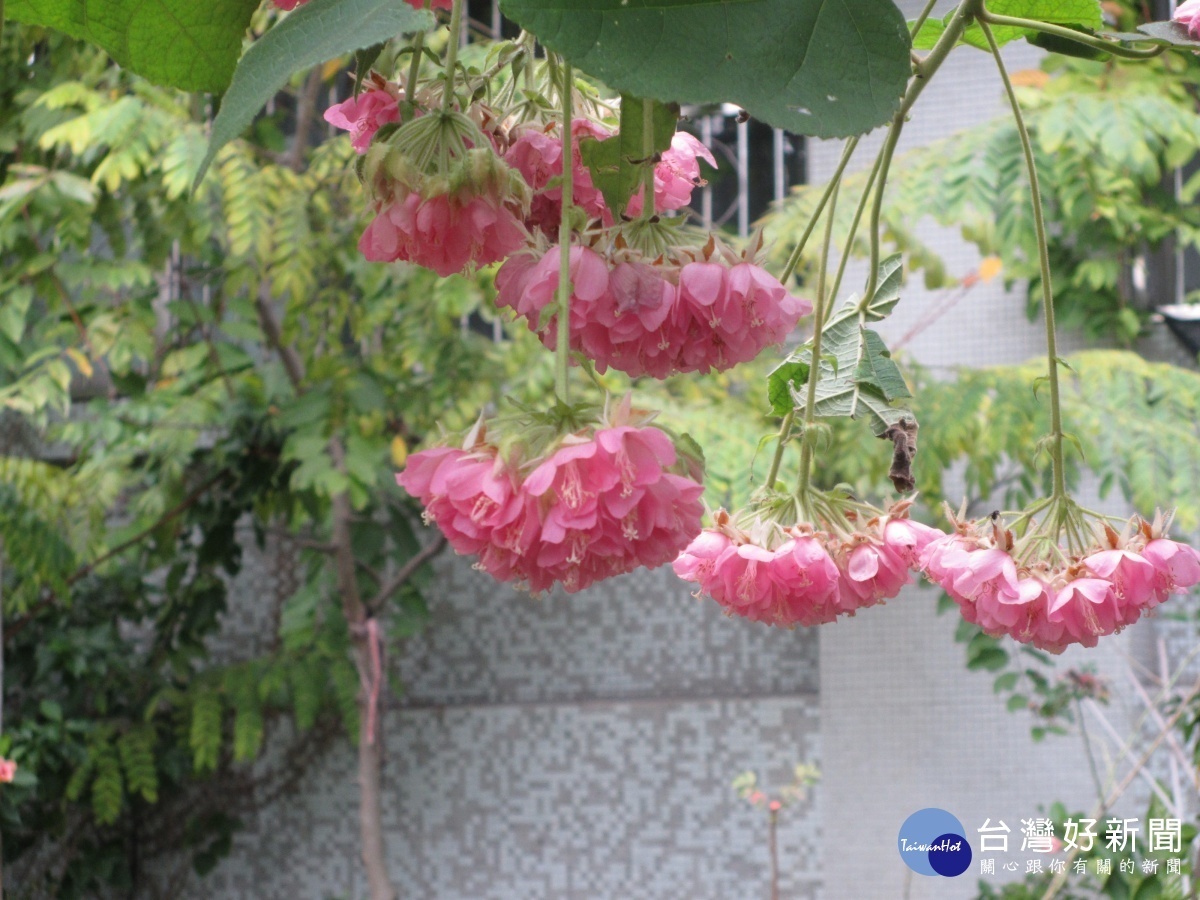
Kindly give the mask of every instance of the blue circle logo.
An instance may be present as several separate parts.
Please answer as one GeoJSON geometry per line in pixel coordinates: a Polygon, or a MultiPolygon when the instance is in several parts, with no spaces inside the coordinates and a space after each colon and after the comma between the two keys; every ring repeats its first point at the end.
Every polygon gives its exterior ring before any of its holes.
{"type": "Polygon", "coordinates": [[[901,827],[898,838],[898,848],[902,859],[909,868],[919,874],[931,876],[955,877],[965,872],[972,862],[972,851],[961,822],[947,811],[937,808],[926,808],[909,815],[901,827]]]}

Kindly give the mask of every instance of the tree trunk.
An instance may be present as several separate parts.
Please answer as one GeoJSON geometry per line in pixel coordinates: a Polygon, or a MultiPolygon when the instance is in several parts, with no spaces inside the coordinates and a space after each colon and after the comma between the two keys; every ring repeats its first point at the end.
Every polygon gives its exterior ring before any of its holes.
{"type": "MultiPolygon", "coordinates": [[[[371,639],[367,624],[367,613],[358,590],[355,562],[350,539],[351,508],[348,495],[343,491],[332,500],[334,564],[345,617],[353,643],[355,660],[364,687],[360,691],[358,701],[359,718],[358,775],[360,794],[359,820],[362,857],[367,876],[370,900],[396,900],[397,894],[388,873],[381,809],[381,751],[378,730],[372,727],[375,714],[373,698],[365,686],[371,677],[371,639]]],[[[336,438],[329,446],[335,467],[344,471],[344,448],[336,438]]]]}

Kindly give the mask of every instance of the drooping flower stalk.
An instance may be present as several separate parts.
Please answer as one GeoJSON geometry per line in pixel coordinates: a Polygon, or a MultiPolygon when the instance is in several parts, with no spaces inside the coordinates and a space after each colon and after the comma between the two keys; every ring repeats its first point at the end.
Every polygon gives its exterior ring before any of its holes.
{"type": "Polygon", "coordinates": [[[993,55],[1011,107],[1022,148],[1029,181],[1036,239],[1038,249],[1045,331],[1047,346],[1048,380],[1051,414],[1050,453],[1053,465],[1053,485],[1051,499],[1059,502],[1067,497],[1063,467],[1063,440],[1058,373],[1059,361],[1058,357],[1050,263],[1038,174],[1031,142],[1021,109],[997,43],[987,20],[981,16],[979,24],[993,55]]]}
{"type": "Polygon", "coordinates": [[[573,224],[571,215],[574,201],[572,132],[573,112],[572,108],[574,81],[572,66],[564,60],[561,73],[562,83],[561,97],[562,181],[562,213],[559,229],[559,267],[557,301],[559,323],[556,346],[556,393],[560,402],[564,404],[568,403],[568,383],[570,340],[570,306],[571,290],[570,257],[573,224]]]}
{"type": "Polygon", "coordinates": [[[878,169],[878,184],[875,191],[870,220],[870,258],[867,284],[863,296],[867,303],[872,298],[878,283],[878,274],[880,258],[880,224],[883,198],[891,162],[904,124],[912,107],[927,84],[955,46],[972,17],[970,0],[964,0],[925,59],[914,65],[915,76],[911,81],[890,126],[879,156],[878,169]]]}
{"type": "Polygon", "coordinates": [[[780,281],[786,285],[797,269],[807,243],[821,216],[837,184],[839,184],[843,174],[858,145],[860,138],[854,137],[847,141],[837,167],[821,196],[800,238],[788,259],[780,276],[780,281]]]}
{"type": "Polygon", "coordinates": [[[655,184],[654,135],[653,102],[647,99],[642,102],[642,150],[643,180],[641,188],[642,198],[642,207],[640,218],[644,220],[652,219],[656,215],[655,194],[655,184]]]}
{"type": "Polygon", "coordinates": [[[449,25],[449,33],[445,61],[445,70],[446,84],[442,102],[443,113],[448,113],[452,108],[455,93],[453,89],[456,76],[457,60],[461,35],[461,27],[463,11],[465,0],[453,0],[449,25]]]}
{"type": "MultiPolygon", "coordinates": [[[[826,279],[840,183],[836,183],[831,196],[818,269],[816,302],[814,308],[812,346],[805,401],[799,481],[797,494],[802,510],[807,513],[807,496],[811,474],[813,440],[812,427],[815,421],[816,393],[820,375],[821,349],[825,322],[833,305],[833,299],[826,294],[826,279]]],[[[813,521],[814,517],[806,515],[808,521],[813,521]]]]}

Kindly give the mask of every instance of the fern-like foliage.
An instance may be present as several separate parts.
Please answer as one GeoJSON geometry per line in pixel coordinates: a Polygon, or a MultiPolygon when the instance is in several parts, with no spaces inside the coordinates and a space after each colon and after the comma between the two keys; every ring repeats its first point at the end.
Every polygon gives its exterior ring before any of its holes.
{"type": "MultiPolygon", "coordinates": [[[[1097,475],[1102,496],[1116,488],[1141,515],[1152,516],[1156,508],[1175,509],[1178,528],[1188,534],[1200,527],[1200,373],[1145,360],[1133,353],[1121,351],[1088,351],[1067,358],[1072,370],[1062,373],[1064,429],[1077,437],[1083,448],[1082,460],[1069,446],[1069,474],[1076,479],[1085,467],[1097,475]]],[[[1049,427],[1045,398],[1033,394],[1044,364],[1034,363],[1024,366],[960,370],[954,383],[926,382],[917,396],[923,426],[921,453],[922,487],[932,496],[944,495],[945,472],[956,462],[964,459],[967,494],[985,498],[1001,487],[1015,506],[1046,488],[1036,472],[1048,473],[1048,461],[1037,456],[1036,445],[1049,427]]]]}
{"type": "MultiPolygon", "coordinates": [[[[1018,73],[1020,99],[1032,137],[1048,223],[1056,308],[1062,325],[1128,342],[1144,327],[1147,312],[1127,272],[1134,262],[1175,235],[1184,247],[1200,248],[1200,174],[1192,177],[1178,196],[1164,187],[1164,174],[1200,155],[1200,113],[1194,100],[1196,67],[1176,60],[1117,67],[1099,63],[1055,58],[1047,65],[1055,74],[1037,70],[1018,73]]],[[[1029,313],[1036,314],[1040,300],[1040,281],[1027,178],[1020,143],[1011,116],[1007,115],[899,157],[892,167],[884,213],[884,237],[906,254],[910,270],[923,269],[929,288],[949,283],[942,260],[913,236],[914,210],[942,225],[956,228],[985,255],[1000,256],[1008,279],[1029,281],[1029,313]]],[[[821,185],[800,189],[767,216],[767,225],[782,235],[799,235],[813,210],[821,185]]],[[[838,231],[845,236],[854,204],[844,202],[839,206],[838,231]]],[[[847,178],[842,195],[854,196],[863,188],[863,174],[847,178]]],[[[774,251],[781,257],[791,250],[786,239],[774,251]]]]}

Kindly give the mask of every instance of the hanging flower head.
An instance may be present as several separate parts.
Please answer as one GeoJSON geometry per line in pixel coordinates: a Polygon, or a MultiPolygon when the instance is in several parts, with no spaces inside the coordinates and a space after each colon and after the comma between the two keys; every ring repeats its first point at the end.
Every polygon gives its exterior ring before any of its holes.
{"type": "MultiPolygon", "coordinates": [[[[754,261],[753,253],[737,254],[713,236],[701,247],[671,246],[653,258],[624,238],[631,229],[600,232],[590,243],[571,247],[572,296],[570,318],[570,346],[594,361],[601,373],[611,367],[635,376],[647,374],[660,379],[681,372],[724,370],[754,358],[767,346],[783,342],[801,316],[811,311],[811,303],[795,296],[754,261]]],[[[558,247],[537,245],[511,257],[497,272],[498,306],[511,308],[522,316],[548,347],[554,347],[558,324],[548,313],[553,310],[560,258],[558,247]]]]}
{"type": "Polygon", "coordinates": [[[601,580],[642,567],[654,568],[671,561],[700,529],[702,465],[691,449],[649,423],[650,415],[632,409],[627,400],[608,412],[576,410],[567,414],[569,424],[528,413],[475,426],[459,447],[436,447],[413,454],[397,481],[424,504],[426,520],[437,524],[457,553],[479,556],[477,566],[502,581],[512,581],[537,594],[559,583],[572,594],[601,580]]]}
{"type": "Polygon", "coordinates": [[[475,107],[467,114],[437,109],[409,122],[382,142],[376,142],[367,154],[363,170],[364,180],[374,199],[375,217],[364,232],[359,245],[366,259],[383,262],[404,261],[416,263],[445,276],[498,262],[522,247],[528,237],[522,223],[528,209],[530,193],[521,176],[509,168],[495,150],[495,137],[476,123],[495,121],[485,109],[475,107]]]}
{"type": "Polygon", "coordinates": [[[1119,534],[1102,519],[1096,519],[1092,543],[1081,544],[1082,529],[1073,523],[1066,548],[1051,537],[1056,512],[1052,503],[1042,520],[1019,537],[1005,527],[998,514],[981,522],[966,522],[952,515],[956,532],[929,545],[921,557],[924,570],[957,603],[964,617],[994,635],[1006,635],[1057,654],[1074,642],[1093,648],[1100,637],[1118,632],[1174,593],[1200,582],[1200,555],[1192,548],[1165,538],[1166,523],[1160,516],[1151,524],[1135,516],[1119,534]]]}
{"type": "Polygon", "coordinates": [[[722,509],[713,515],[712,522],[673,564],[677,576],[698,585],[698,592],[714,599],[731,614],[775,625],[808,626],[823,624],[894,597],[911,579],[910,570],[925,547],[943,533],[906,518],[911,501],[898,501],[885,513],[873,515],[860,527],[865,507],[842,496],[809,491],[803,500],[791,497],[762,502],[734,517],[722,509]],[[824,510],[827,519],[814,526],[818,509],[824,510]],[[807,513],[808,521],[793,521],[807,513]]]}

